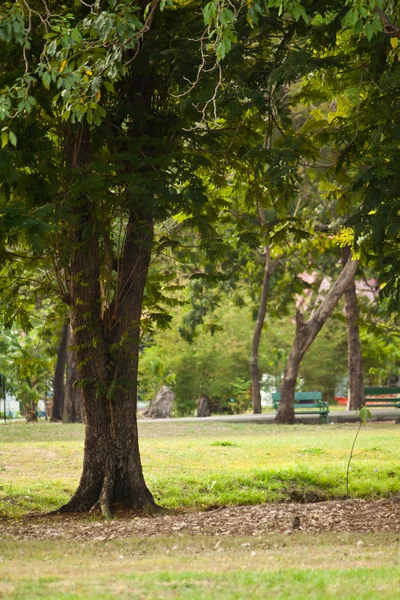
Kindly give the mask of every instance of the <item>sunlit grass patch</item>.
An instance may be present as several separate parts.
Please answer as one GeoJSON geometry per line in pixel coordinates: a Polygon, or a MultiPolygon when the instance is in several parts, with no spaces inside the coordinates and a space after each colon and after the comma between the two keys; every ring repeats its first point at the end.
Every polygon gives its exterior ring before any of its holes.
{"type": "MultiPolygon", "coordinates": [[[[285,502],[312,502],[346,497],[345,477],[348,457],[358,424],[324,426],[310,425],[282,426],[207,422],[195,423],[148,423],[139,423],[142,461],[146,480],[157,501],[166,507],[175,508],[182,507],[204,509],[213,506],[262,503],[274,501],[285,502]]],[[[67,501],[79,481],[82,463],[84,429],[82,425],[62,425],[41,423],[37,425],[13,425],[0,427],[0,514],[17,517],[28,512],[53,510],[67,501]]],[[[358,438],[351,466],[349,486],[352,497],[373,499],[400,493],[400,470],[398,457],[400,452],[399,429],[397,425],[376,423],[363,428],[358,438]]]]}

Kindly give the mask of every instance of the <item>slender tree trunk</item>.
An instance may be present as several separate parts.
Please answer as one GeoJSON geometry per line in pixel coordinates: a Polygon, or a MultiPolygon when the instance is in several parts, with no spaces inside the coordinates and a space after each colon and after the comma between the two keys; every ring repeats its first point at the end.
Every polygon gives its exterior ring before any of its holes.
{"type": "Polygon", "coordinates": [[[68,324],[64,322],[61,331],[59,344],[57,352],[57,358],[53,380],[53,397],[51,417],[51,421],[61,421],[63,416],[65,393],[65,369],[67,354],[68,324]]]}
{"type": "Polygon", "coordinates": [[[301,362],[304,355],[304,347],[306,342],[307,332],[303,317],[299,310],[296,313],[296,329],[294,341],[285,368],[284,375],[281,387],[281,399],[275,422],[280,423],[292,424],[295,423],[294,404],[294,395],[301,362]]]}
{"type": "MultiPolygon", "coordinates": [[[[360,336],[358,321],[359,313],[358,313],[356,289],[354,278],[352,282],[344,293],[346,320],[348,354],[348,365],[349,385],[347,410],[357,410],[364,404],[364,383],[362,369],[362,360],[360,336]]],[[[344,266],[350,257],[351,252],[349,247],[342,248],[342,263],[344,266]]]]}
{"type": "Polygon", "coordinates": [[[251,351],[250,369],[252,388],[252,398],[253,414],[262,413],[259,365],[259,348],[263,326],[265,319],[269,289],[271,269],[270,260],[270,250],[269,246],[265,246],[265,263],[261,295],[259,309],[253,335],[251,351]]]}
{"type": "Polygon", "coordinates": [[[72,346],[71,333],[72,335],[71,327],[69,327],[68,338],[68,346],[66,368],[66,380],[65,399],[63,420],[66,422],[75,423],[82,423],[84,420],[84,413],[83,408],[82,393],[80,388],[74,385],[78,380],[78,376],[76,355],[75,350],[69,347],[72,346]]]}
{"type": "Polygon", "coordinates": [[[292,424],[295,420],[294,415],[294,396],[296,383],[301,362],[306,352],[333,311],[345,291],[354,279],[354,276],[358,266],[358,261],[349,259],[344,267],[338,278],[332,286],[325,298],[311,316],[307,322],[305,322],[301,313],[297,310],[296,317],[296,330],[295,337],[285,370],[284,377],[281,389],[281,401],[276,415],[275,422],[292,424]]]}

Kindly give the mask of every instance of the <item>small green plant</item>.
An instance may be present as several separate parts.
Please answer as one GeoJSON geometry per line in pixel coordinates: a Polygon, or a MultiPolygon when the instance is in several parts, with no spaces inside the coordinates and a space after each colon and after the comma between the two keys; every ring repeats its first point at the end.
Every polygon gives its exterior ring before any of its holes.
{"type": "Polygon", "coordinates": [[[302,456],[303,455],[321,455],[323,452],[324,451],[320,448],[307,448],[299,451],[298,454],[302,456]]]}
{"type": "Polygon", "coordinates": [[[211,446],[228,447],[238,447],[238,444],[233,442],[227,441],[218,441],[211,443],[211,446]]]}
{"type": "Polygon", "coordinates": [[[371,413],[369,409],[365,405],[357,410],[357,414],[360,418],[360,423],[355,436],[353,442],[348,461],[346,475],[346,497],[349,498],[349,476],[350,466],[353,455],[355,444],[361,428],[364,425],[366,425],[368,419],[371,419],[371,413]]]}

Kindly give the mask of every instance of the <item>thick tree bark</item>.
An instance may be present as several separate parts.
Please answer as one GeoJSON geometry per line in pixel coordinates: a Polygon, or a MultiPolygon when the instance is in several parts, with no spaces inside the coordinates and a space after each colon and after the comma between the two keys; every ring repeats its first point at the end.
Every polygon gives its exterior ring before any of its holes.
{"type": "Polygon", "coordinates": [[[259,369],[259,348],[263,326],[265,319],[269,288],[271,271],[270,256],[270,250],[269,246],[266,246],[265,251],[265,263],[260,303],[252,341],[250,364],[250,369],[252,388],[252,399],[253,413],[258,414],[262,412],[261,401],[260,376],[259,369]]]}
{"type": "Polygon", "coordinates": [[[65,368],[67,356],[68,328],[68,324],[64,322],[61,331],[59,344],[57,352],[57,357],[53,381],[53,398],[51,414],[51,421],[56,422],[62,421],[64,408],[65,392],[65,368]]]}
{"type": "Polygon", "coordinates": [[[333,311],[345,291],[354,279],[354,276],[358,266],[358,260],[349,259],[343,269],[335,283],[332,286],[324,300],[305,323],[301,313],[297,310],[296,317],[296,331],[294,340],[290,354],[285,369],[281,390],[281,401],[276,415],[275,422],[280,424],[284,423],[291,424],[295,422],[294,407],[294,396],[296,383],[301,362],[306,352],[333,311]]]}
{"type": "MultiPolygon", "coordinates": [[[[136,415],[137,393],[137,377],[141,312],[145,282],[150,261],[153,234],[152,213],[131,209],[126,227],[124,247],[119,262],[116,291],[111,305],[106,307],[102,304],[100,250],[102,233],[96,221],[96,211],[83,192],[72,205],[74,225],[71,229],[70,294],[71,322],[85,409],[86,424],[83,469],[79,486],[73,497],[59,512],[86,511],[99,507],[105,516],[111,516],[113,504],[120,503],[138,510],[147,506],[156,508],[155,502],[144,481],[139,451],[136,415]]],[[[76,171],[81,179],[90,160],[90,141],[88,129],[83,125],[80,131],[74,133],[66,143],[66,162],[72,172],[76,171]]]]}
{"type": "Polygon", "coordinates": [[[69,423],[80,423],[84,422],[84,415],[82,395],[81,389],[74,385],[78,380],[77,361],[75,351],[69,346],[72,346],[72,332],[71,327],[69,327],[68,338],[68,346],[66,368],[66,378],[65,399],[63,421],[69,423]]]}
{"type": "MultiPolygon", "coordinates": [[[[358,323],[359,314],[357,304],[357,298],[354,278],[352,282],[346,290],[344,294],[346,321],[348,356],[348,370],[349,382],[347,410],[357,410],[364,404],[364,383],[362,369],[362,361],[360,335],[358,323]]],[[[349,247],[342,248],[342,263],[344,266],[350,257],[351,252],[349,247]]]]}

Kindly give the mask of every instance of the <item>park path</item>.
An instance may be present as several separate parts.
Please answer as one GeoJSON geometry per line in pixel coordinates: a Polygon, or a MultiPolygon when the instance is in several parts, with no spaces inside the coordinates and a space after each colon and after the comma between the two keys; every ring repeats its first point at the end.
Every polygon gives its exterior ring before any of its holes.
{"type": "MultiPolygon", "coordinates": [[[[137,420],[141,423],[172,423],[176,422],[191,423],[212,422],[235,423],[247,423],[270,424],[274,423],[275,413],[259,414],[223,415],[204,417],[189,417],[156,419],[150,419],[144,418],[139,412],[137,420]]],[[[370,409],[372,417],[371,421],[397,421],[400,417],[400,409],[370,409]]],[[[329,423],[359,422],[359,417],[356,411],[337,411],[334,410],[329,413],[329,423]]],[[[319,423],[319,415],[315,414],[296,414],[296,420],[298,423],[311,424],[315,424],[319,423]]],[[[25,423],[25,419],[12,419],[11,424],[25,423]]],[[[0,425],[5,424],[1,419],[0,425]]],[[[10,424],[9,420],[6,424],[10,424]]]]}
{"type": "MultiPolygon", "coordinates": [[[[139,423],[154,422],[160,423],[183,422],[187,423],[191,422],[195,423],[208,422],[241,423],[247,423],[270,424],[274,423],[275,413],[270,413],[266,414],[223,415],[207,417],[190,417],[159,419],[147,419],[138,415],[139,423]]],[[[400,417],[400,409],[370,409],[372,417],[371,421],[397,421],[400,417]]],[[[360,420],[356,411],[331,411],[329,414],[329,423],[359,422],[360,420]]],[[[296,422],[306,424],[319,423],[319,415],[315,414],[296,414],[296,422]]]]}
{"type": "Polygon", "coordinates": [[[109,522],[88,520],[76,515],[62,516],[38,516],[26,517],[20,521],[14,522],[10,520],[0,522],[0,538],[35,539],[53,539],[102,541],[133,536],[180,535],[235,536],[260,536],[270,533],[281,533],[289,535],[296,531],[310,534],[329,532],[352,532],[356,533],[381,532],[400,533],[400,496],[390,500],[368,501],[359,500],[335,501],[307,504],[266,504],[253,506],[225,507],[203,512],[191,511],[176,511],[165,515],[145,516],[133,513],[117,515],[117,518],[109,522]]]}

